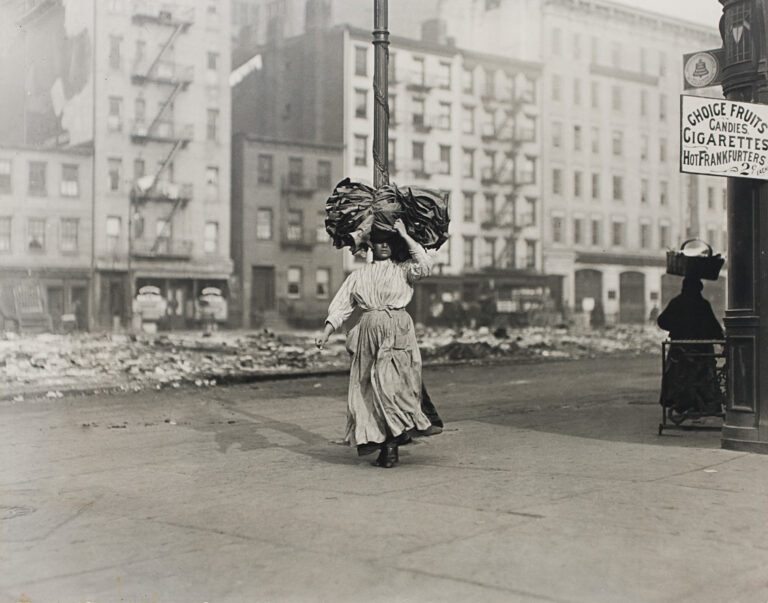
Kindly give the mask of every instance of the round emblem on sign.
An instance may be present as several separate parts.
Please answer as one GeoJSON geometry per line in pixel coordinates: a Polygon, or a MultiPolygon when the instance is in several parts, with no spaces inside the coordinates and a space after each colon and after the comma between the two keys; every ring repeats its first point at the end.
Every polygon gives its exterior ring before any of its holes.
{"type": "Polygon", "coordinates": [[[706,87],[715,79],[718,73],[718,62],[712,54],[703,52],[692,55],[688,60],[684,67],[684,77],[689,84],[694,87],[706,87]]]}

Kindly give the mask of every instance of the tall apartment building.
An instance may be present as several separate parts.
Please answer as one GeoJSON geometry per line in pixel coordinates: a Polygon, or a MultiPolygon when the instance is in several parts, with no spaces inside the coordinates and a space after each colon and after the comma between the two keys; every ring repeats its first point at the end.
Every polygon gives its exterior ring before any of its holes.
{"type": "Polygon", "coordinates": [[[4,17],[9,16],[16,22],[17,41],[4,47],[0,78],[11,85],[4,101],[0,129],[4,140],[18,140],[27,145],[50,148],[89,146],[93,150],[94,248],[91,301],[92,321],[97,326],[127,325],[131,312],[131,299],[140,285],[158,285],[169,302],[168,327],[189,326],[195,319],[194,300],[204,286],[218,286],[226,291],[232,265],[229,253],[230,95],[228,80],[230,64],[230,3],[213,0],[182,0],[166,3],[137,0],[88,1],[54,0],[11,1],[3,5],[4,17]]]}
{"type": "MultiPolygon", "coordinates": [[[[444,35],[444,23],[434,19],[426,24],[421,40],[391,36],[389,72],[389,151],[390,181],[400,185],[417,185],[441,190],[450,196],[451,221],[450,238],[437,255],[437,274],[418,287],[414,308],[417,318],[423,318],[432,300],[445,297],[471,301],[484,292],[506,302],[506,307],[523,309],[532,287],[544,290],[558,285],[540,274],[541,254],[538,226],[541,218],[541,201],[539,83],[541,65],[457,48],[444,35]]],[[[342,26],[309,32],[262,48],[262,68],[250,72],[233,91],[233,131],[285,140],[339,144],[343,148],[342,175],[370,183],[372,176],[373,94],[373,51],[368,30],[342,26]]],[[[346,253],[345,266],[349,272],[360,259],[346,253]]]]}
{"type": "Polygon", "coordinates": [[[24,330],[31,327],[61,327],[62,316],[68,314],[75,316],[78,328],[87,328],[92,260],[91,234],[93,205],[91,192],[92,157],[89,149],[46,150],[0,146],[0,328],[24,330]],[[29,318],[48,314],[52,322],[34,325],[28,324],[29,318]]]}

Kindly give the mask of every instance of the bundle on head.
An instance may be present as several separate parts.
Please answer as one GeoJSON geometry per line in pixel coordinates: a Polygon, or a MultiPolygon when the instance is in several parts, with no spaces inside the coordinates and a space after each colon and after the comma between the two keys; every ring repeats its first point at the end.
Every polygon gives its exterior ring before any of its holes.
{"type": "Polygon", "coordinates": [[[379,231],[396,233],[393,224],[398,218],[402,219],[410,236],[426,248],[439,248],[447,239],[449,219],[447,200],[438,192],[412,187],[399,188],[394,185],[386,185],[377,189],[347,179],[339,182],[326,202],[326,230],[331,237],[336,248],[349,247],[353,253],[368,248],[372,229],[379,231]]]}

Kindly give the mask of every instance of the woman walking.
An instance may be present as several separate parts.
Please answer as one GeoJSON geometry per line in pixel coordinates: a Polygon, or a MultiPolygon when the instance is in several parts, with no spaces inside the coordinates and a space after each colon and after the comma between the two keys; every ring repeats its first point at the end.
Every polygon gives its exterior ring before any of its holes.
{"type": "Polygon", "coordinates": [[[345,441],[356,446],[359,456],[380,450],[375,465],[391,469],[398,461],[398,444],[406,442],[413,435],[430,435],[436,432],[421,406],[421,358],[411,317],[405,310],[413,295],[413,282],[429,275],[433,263],[424,248],[409,235],[402,220],[394,221],[394,232],[371,230],[372,262],[349,275],[331,302],[323,333],[317,340],[318,347],[323,347],[332,333],[350,316],[356,306],[363,311],[362,317],[348,339],[348,346],[353,352],[349,382],[347,424],[345,441]]]}

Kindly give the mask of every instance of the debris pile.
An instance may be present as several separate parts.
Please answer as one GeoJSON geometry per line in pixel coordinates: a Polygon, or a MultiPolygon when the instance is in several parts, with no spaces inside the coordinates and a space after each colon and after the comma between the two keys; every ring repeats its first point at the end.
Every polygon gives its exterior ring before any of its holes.
{"type": "MultiPolygon", "coordinates": [[[[37,392],[52,398],[61,397],[61,390],[120,389],[127,390],[156,389],[192,384],[198,387],[210,387],[235,379],[247,379],[249,375],[278,375],[309,371],[342,370],[350,365],[343,334],[335,334],[323,351],[314,346],[315,332],[274,333],[265,331],[219,331],[206,338],[201,333],[175,332],[156,335],[92,334],[42,335],[23,337],[6,334],[0,341],[0,388],[5,396],[15,399],[27,392],[37,392]]],[[[657,353],[666,334],[652,326],[619,326],[593,331],[580,331],[561,328],[535,327],[516,329],[495,329],[460,330],[417,328],[417,336],[425,363],[456,362],[478,362],[520,358],[573,359],[615,353],[657,353]]]]}

